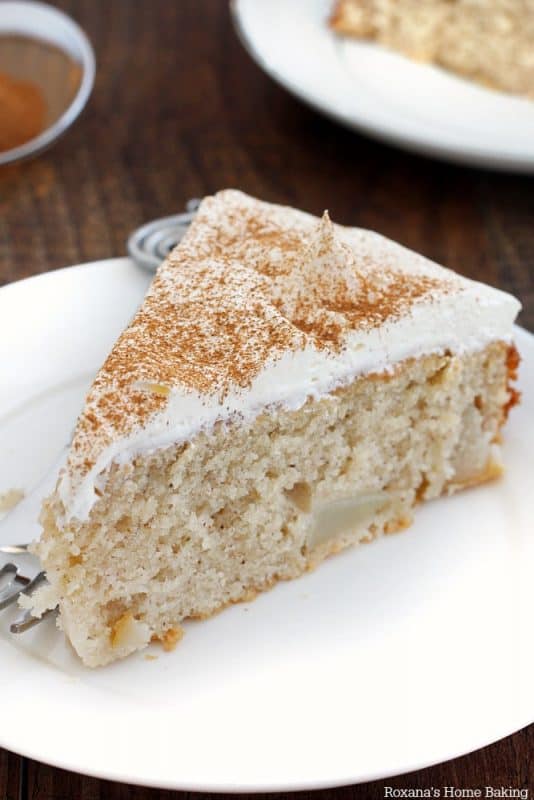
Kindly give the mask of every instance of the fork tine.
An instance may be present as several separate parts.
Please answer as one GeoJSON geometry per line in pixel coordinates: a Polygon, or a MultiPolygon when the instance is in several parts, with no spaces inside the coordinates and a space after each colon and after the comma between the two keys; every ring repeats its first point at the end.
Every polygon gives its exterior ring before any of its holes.
{"type": "Polygon", "coordinates": [[[48,618],[57,617],[59,613],[59,607],[56,606],[55,608],[46,610],[40,617],[36,617],[32,616],[31,611],[26,611],[22,617],[10,625],[10,632],[14,634],[20,634],[32,628],[48,618]]]}
{"type": "Polygon", "coordinates": [[[13,564],[7,564],[1,569],[0,574],[10,574],[13,576],[10,584],[4,592],[0,594],[0,611],[3,610],[16,602],[21,594],[30,595],[46,580],[45,572],[39,572],[31,581],[18,574],[18,568],[13,564]],[[23,584],[21,587],[13,587],[16,581],[23,584]]]}
{"type": "Polygon", "coordinates": [[[18,572],[18,567],[14,564],[10,562],[5,564],[0,570],[0,578],[10,575],[12,575],[12,581],[18,572]]]}
{"type": "Polygon", "coordinates": [[[20,590],[16,586],[17,578],[21,578],[18,574],[18,567],[12,563],[6,563],[0,570],[0,580],[3,578],[7,578],[7,585],[0,593],[0,611],[9,606],[18,596],[20,590]]]}
{"type": "MultiPolygon", "coordinates": [[[[27,542],[33,538],[37,538],[40,533],[40,526],[37,521],[43,498],[50,494],[57,480],[58,473],[64,465],[69,446],[65,444],[54,463],[29,494],[0,521],[0,530],[10,531],[9,537],[15,541],[20,538],[27,542]]],[[[18,573],[17,566],[11,563],[0,567],[0,579],[3,584],[7,582],[7,586],[0,590],[0,611],[16,603],[21,594],[30,595],[47,580],[44,572],[38,573],[32,580],[18,573]]],[[[26,544],[0,544],[0,553],[11,555],[27,554],[30,547],[26,544]]],[[[30,620],[19,620],[12,624],[17,633],[19,624],[22,631],[31,627],[54,612],[44,613],[40,619],[36,617],[30,626],[30,620]]]]}
{"type": "MultiPolygon", "coordinates": [[[[17,565],[13,563],[6,563],[0,570],[0,580],[3,576],[8,578],[8,586],[0,595],[0,611],[15,603],[22,594],[30,596],[43,584],[47,582],[45,571],[41,571],[31,580],[19,574],[17,565]]],[[[32,616],[31,610],[26,611],[23,615],[10,625],[10,632],[14,634],[20,634],[32,628],[48,618],[55,617],[59,614],[59,606],[52,609],[48,609],[39,617],[32,616]]]]}
{"type": "Polygon", "coordinates": [[[28,552],[29,546],[28,544],[21,544],[17,545],[0,545],[0,553],[9,554],[23,554],[28,552]]]}

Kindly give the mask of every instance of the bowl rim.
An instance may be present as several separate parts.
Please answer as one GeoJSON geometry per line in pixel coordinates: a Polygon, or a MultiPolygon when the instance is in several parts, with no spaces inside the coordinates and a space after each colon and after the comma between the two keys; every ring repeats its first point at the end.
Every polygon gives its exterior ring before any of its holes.
{"type": "Polygon", "coordinates": [[[38,0],[11,0],[8,5],[24,7],[26,13],[33,7],[39,8],[62,20],[69,28],[79,49],[79,57],[82,70],[82,77],[76,94],[70,104],[53,124],[46,128],[39,134],[26,142],[14,148],[0,152],[0,167],[35,155],[47,148],[69,128],[85,107],[93,89],[96,71],[96,62],[94,50],[88,37],[84,31],[74,19],[60,9],[38,0]]]}

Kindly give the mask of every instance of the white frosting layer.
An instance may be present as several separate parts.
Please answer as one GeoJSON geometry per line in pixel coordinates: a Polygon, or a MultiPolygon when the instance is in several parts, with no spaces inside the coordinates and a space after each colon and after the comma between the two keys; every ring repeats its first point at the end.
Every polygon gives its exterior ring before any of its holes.
{"type": "Polygon", "coordinates": [[[120,338],[97,376],[79,419],[66,467],[57,486],[67,518],[86,519],[106,482],[111,463],[126,463],[137,455],[189,440],[221,419],[248,423],[266,408],[298,409],[310,398],[319,398],[361,375],[389,371],[402,359],[449,350],[456,353],[480,350],[492,341],[510,342],[520,303],[508,294],[465,279],[372,232],[333,225],[325,212],[322,221],[297,210],[266,204],[230,189],[204,200],[186,237],[162,266],[138,314],[120,338]]]}
{"type": "Polygon", "coordinates": [[[356,331],[350,335],[342,352],[334,355],[311,346],[297,352],[288,352],[264,368],[253,381],[250,390],[231,393],[221,405],[217,397],[176,389],[171,390],[166,408],[151,419],[145,426],[114,442],[101,452],[93,467],[74,491],[66,471],[60,481],[59,492],[69,518],[86,519],[96,499],[95,486],[103,488],[106,471],[113,461],[123,463],[142,453],[188,440],[202,429],[209,429],[217,420],[236,418],[243,422],[249,422],[268,406],[297,410],[310,398],[319,398],[360,375],[391,370],[394,365],[405,358],[440,352],[448,349],[456,353],[479,350],[492,341],[511,341],[514,321],[521,305],[513,296],[478,283],[466,281],[461,292],[442,296],[414,307],[408,315],[369,331],[356,331]]]}

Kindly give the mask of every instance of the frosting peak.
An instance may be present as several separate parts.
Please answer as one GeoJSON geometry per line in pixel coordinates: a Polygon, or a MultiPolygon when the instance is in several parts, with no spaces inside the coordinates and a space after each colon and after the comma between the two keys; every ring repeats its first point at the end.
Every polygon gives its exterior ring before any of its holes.
{"type": "Polygon", "coordinates": [[[511,296],[463,278],[374,233],[333,224],[326,211],[320,219],[294,209],[264,203],[230,189],[205,199],[184,239],[161,266],[139,311],[116,343],[95,380],[78,421],[66,469],[61,476],[59,489],[68,516],[86,517],[95,499],[94,485],[114,461],[186,439],[219,420],[237,416],[248,420],[273,403],[296,409],[310,396],[319,396],[363,373],[384,370],[403,358],[446,349],[454,351],[480,347],[495,339],[509,340],[519,303],[511,296]]]}

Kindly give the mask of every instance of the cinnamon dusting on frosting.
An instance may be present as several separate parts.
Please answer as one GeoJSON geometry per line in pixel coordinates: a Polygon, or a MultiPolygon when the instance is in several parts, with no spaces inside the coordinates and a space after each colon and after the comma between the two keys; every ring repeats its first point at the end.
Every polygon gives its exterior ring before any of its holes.
{"type": "Polygon", "coordinates": [[[316,228],[311,231],[308,244],[303,243],[292,265],[289,275],[275,276],[268,290],[274,305],[295,327],[312,337],[316,347],[339,350],[347,334],[354,330],[376,327],[391,317],[400,316],[416,300],[438,290],[442,293],[447,289],[447,281],[424,275],[407,276],[396,272],[384,264],[371,264],[371,273],[358,263],[356,255],[351,248],[336,235],[336,230],[326,210],[316,228]]]}
{"type": "Polygon", "coordinates": [[[229,391],[246,390],[264,367],[286,353],[313,347],[333,353],[341,351],[353,331],[369,330],[408,313],[416,304],[461,288],[459,277],[370,232],[333,225],[326,211],[321,220],[295,210],[264,203],[230,189],[204,200],[187,234],[159,270],[140,310],[116,343],[95,381],[77,426],[68,468],[86,474],[106,445],[140,427],[165,407],[173,390],[218,398],[221,404],[229,391]],[[163,386],[166,391],[151,391],[150,386],[163,386]]]}

